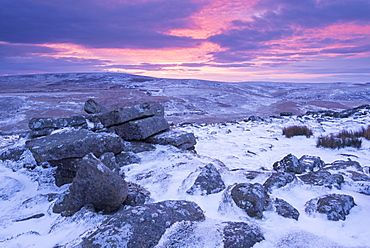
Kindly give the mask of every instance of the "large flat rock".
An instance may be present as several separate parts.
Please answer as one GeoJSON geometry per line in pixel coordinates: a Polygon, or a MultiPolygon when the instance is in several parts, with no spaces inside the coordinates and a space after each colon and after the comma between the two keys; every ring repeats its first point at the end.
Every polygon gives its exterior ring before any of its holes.
{"type": "Polygon", "coordinates": [[[163,107],[161,108],[157,106],[159,105],[152,106],[148,103],[144,103],[142,104],[129,107],[120,108],[107,112],[103,113],[98,117],[102,124],[106,127],[110,127],[110,126],[122,124],[127,122],[130,121],[147,117],[153,116],[158,114],[158,112],[163,115],[163,107]]]}
{"type": "Polygon", "coordinates": [[[152,116],[154,117],[150,117],[133,121],[128,122],[117,126],[112,127],[110,130],[114,132],[125,140],[143,140],[151,136],[160,132],[168,129],[169,125],[167,121],[162,117],[152,116]]]}
{"type": "Polygon", "coordinates": [[[118,136],[111,133],[96,133],[83,129],[81,130],[70,130],[56,133],[51,135],[38,138],[27,141],[26,145],[31,151],[36,161],[39,162],[58,160],[66,158],[80,158],[85,156],[86,154],[91,153],[98,157],[107,152],[112,152],[116,154],[123,150],[123,140],[118,136]]]}

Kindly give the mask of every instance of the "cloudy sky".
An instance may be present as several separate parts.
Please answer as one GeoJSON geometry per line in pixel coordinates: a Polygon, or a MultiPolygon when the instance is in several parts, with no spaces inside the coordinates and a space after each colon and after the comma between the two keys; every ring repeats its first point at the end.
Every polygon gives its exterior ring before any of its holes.
{"type": "Polygon", "coordinates": [[[0,0],[0,75],[38,73],[69,72],[120,72],[158,77],[179,78],[192,78],[225,81],[278,81],[301,82],[370,82],[370,0],[0,0]]]}

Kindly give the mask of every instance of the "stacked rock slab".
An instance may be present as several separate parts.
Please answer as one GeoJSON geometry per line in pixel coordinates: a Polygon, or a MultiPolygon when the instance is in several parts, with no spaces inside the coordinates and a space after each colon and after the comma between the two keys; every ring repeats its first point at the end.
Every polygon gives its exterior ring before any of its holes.
{"type": "Polygon", "coordinates": [[[32,139],[26,142],[26,146],[32,153],[35,159],[38,163],[49,162],[51,166],[57,166],[55,177],[57,187],[67,183],[71,183],[76,174],[81,160],[87,154],[92,153],[97,157],[99,157],[105,153],[110,152],[117,154],[121,152],[124,148],[123,140],[117,135],[110,133],[98,133],[83,129],[78,130],[70,130],[62,131],[50,135],[32,139]]]}
{"type": "Polygon", "coordinates": [[[172,145],[180,149],[187,150],[195,149],[194,148],[194,147],[196,143],[196,139],[193,133],[187,133],[187,132],[170,129],[170,130],[154,135],[146,139],[145,141],[150,143],[164,145],[172,145]]]}
{"type": "Polygon", "coordinates": [[[77,128],[87,128],[87,125],[86,116],[80,115],[77,115],[73,116],[64,117],[44,118],[32,118],[29,122],[29,127],[31,130],[30,136],[33,138],[41,136],[49,135],[52,131],[68,127],[77,128]]]}
{"type": "Polygon", "coordinates": [[[108,133],[97,133],[82,129],[80,130],[69,130],[30,140],[26,142],[27,148],[31,150],[36,161],[40,163],[41,162],[59,160],[67,158],[81,158],[91,152],[98,157],[107,152],[112,152],[116,154],[123,150],[123,142],[121,138],[114,134],[108,133]]]}
{"type": "Polygon", "coordinates": [[[118,166],[122,166],[133,163],[139,163],[140,159],[136,155],[131,153],[125,149],[125,145],[129,141],[145,141],[148,147],[152,143],[166,145],[173,145],[181,149],[193,149],[196,142],[193,134],[182,132],[170,132],[168,123],[164,117],[164,109],[162,105],[145,103],[138,105],[120,108],[110,111],[103,106],[91,99],[85,101],[84,110],[89,114],[64,117],[42,118],[34,118],[29,121],[29,126],[31,130],[31,140],[27,142],[27,148],[30,149],[38,163],[48,162],[52,166],[57,166],[55,177],[57,187],[67,183],[71,183],[77,172],[79,164],[84,156],[89,153],[93,153],[96,157],[100,157],[105,153],[113,153],[116,158],[110,157],[116,160],[118,166]],[[150,139],[154,135],[160,135],[156,138],[150,139]]]}
{"type": "Polygon", "coordinates": [[[120,108],[115,110],[103,113],[98,117],[100,121],[109,131],[117,134],[125,140],[143,140],[153,135],[165,130],[169,128],[169,124],[164,118],[164,113],[162,105],[155,105],[151,106],[148,102],[140,105],[136,105],[131,107],[120,108]]]}

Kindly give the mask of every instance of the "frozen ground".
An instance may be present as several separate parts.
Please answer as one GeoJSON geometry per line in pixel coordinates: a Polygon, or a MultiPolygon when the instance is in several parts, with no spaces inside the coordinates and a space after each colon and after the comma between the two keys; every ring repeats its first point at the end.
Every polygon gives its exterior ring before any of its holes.
{"type": "MultiPolygon", "coordinates": [[[[322,134],[336,133],[344,129],[357,130],[370,124],[370,114],[340,119],[327,117],[319,120],[312,117],[299,117],[267,118],[263,121],[204,123],[213,120],[222,121],[226,118],[241,119],[264,112],[266,116],[284,111],[303,111],[327,107],[348,108],[369,102],[369,85],[342,84],[334,85],[292,85],[261,83],[239,85],[210,82],[205,83],[193,80],[176,81],[157,79],[140,80],[128,75],[120,75],[121,79],[112,79],[110,75],[100,76],[87,88],[85,79],[68,81],[70,75],[63,78],[53,75],[33,76],[17,81],[20,77],[11,78],[10,82],[18,82],[18,86],[11,83],[0,89],[0,107],[1,119],[0,152],[24,144],[25,140],[21,131],[27,130],[26,123],[31,116],[40,116],[82,113],[82,103],[88,98],[93,97],[110,107],[146,99],[162,102],[166,105],[167,117],[176,123],[191,121],[196,123],[178,124],[177,128],[194,133],[197,137],[196,154],[179,150],[173,147],[157,145],[155,151],[140,153],[141,163],[123,167],[127,180],[141,185],[148,189],[154,202],[171,199],[183,199],[196,202],[205,212],[206,220],[193,227],[194,234],[183,238],[176,247],[220,247],[215,238],[218,234],[217,227],[222,221],[243,221],[259,225],[266,239],[254,246],[258,248],[283,247],[331,248],[336,247],[354,248],[370,247],[370,196],[356,193],[357,188],[347,184],[340,190],[305,185],[297,181],[287,186],[273,191],[270,197],[278,197],[286,200],[301,213],[298,221],[281,217],[273,211],[264,211],[264,218],[259,220],[248,217],[246,213],[234,206],[222,206],[222,192],[208,196],[190,195],[186,193],[203,166],[211,162],[216,166],[227,186],[242,182],[263,183],[271,173],[273,163],[290,153],[297,156],[308,155],[320,156],[326,163],[350,159],[357,161],[364,167],[370,166],[370,142],[364,139],[361,149],[347,148],[336,150],[315,147],[316,138],[322,134]],[[350,212],[345,221],[327,221],[324,215],[308,216],[304,210],[304,204],[309,200],[329,193],[339,193],[352,195],[357,205],[350,212]],[[282,135],[282,128],[293,125],[307,125],[315,134],[309,138],[302,136],[287,138],[282,135]],[[308,104],[319,93],[324,101],[308,104]],[[289,102],[293,103],[292,108],[277,108],[289,102]],[[259,175],[251,180],[250,171],[257,171],[259,175]],[[208,112],[203,114],[196,114],[198,110],[208,112]],[[103,87],[117,87],[112,91],[103,87]],[[19,84],[26,85],[23,89],[19,88],[19,84]],[[178,90],[185,85],[187,90],[178,90]],[[221,105],[214,105],[217,100],[221,105]],[[67,81],[60,82],[60,78],[67,81]]],[[[53,179],[54,168],[31,167],[36,164],[30,153],[25,153],[19,162],[4,161],[0,163],[0,247],[74,247],[85,233],[95,228],[107,217],[85,208],[72,217],[63,217],[50,211],[58,195],[68,189],[68,184],[60,188],[55,186],[53,179]]],[[[171,237],[171,228],[162,238],[157,248],[171,247],[167,242],[171,237]]],[[[5,82],[3,77],[0,84],[5,82]]]]}
{"type": "MultiPolygon", "coordinates": [[[[364,139],[362,149],[348,148],[336,150],[315,147],[315,139],[322,134],[335,133],[348,128],[356,130],[370,123],[370,114],[354,118],[337,119],[329,118],[319,122],[314,118],[285,117],[281,119],[269,118],[265,121],[181,125],[180,129],[195,133],[198,143],[196,147],[197,154],[181,151],[169,146],[158,146],[155,151],[141,153],[142,163],[122,167],[129,181],[136,182],[149,190],[154,202],[170,199],[182,199],[194,201],[205,211],[206,219],[195,227],[194,236],[185,238],[177,247],[219,247],[212,235],[217,235],[217,225],[224,221],[245,221],[259,225],[266,239],[253,247],[370,247],[369,225],[370,221],[370,196],[356,193],[356,188],[347,184],[341,190],[310,186],[297,182],[272,192],[271,197],[278,197],[286,200],[299,210],[301,215],[298,221],[283,218],[272,211],[264,211],[264,219],[258,220],[248,217],[246,213],[235,207],[222,209],[221,203],[222,193],[205,196],[189,195],[185,192],[192,184],[201,167],[212,162],[219,170],[226,185],[243,182],[264,182],[272,169],[272,164],[290,153],[299,157],[305,154],[319,156],[327,163],[350,158],[359,162],[363,167],[370,166],[370,142],[364,139]],[[340,193],[352,195],[357,205],[353,208],[345,221],[328,221],[325,216],[308,216],[304,211],[304,205],[308,200],[329,193],[340,193]],[[305,124],[315,132],[311,138],[301,137],[286,138],[282,134],[282,127],[305,124]],[[257,171],[262,174],[251,180],[247,177],[249,171],[257,171]]],[[[53,185],[53,168],[42,168],[37,166],[34,170],[23,168],[23,164],[34,164],[31,154],[26,154],[23,160],[16,162],[4,161],[0,166],[1,178],[0,231],[0,247],[52,247],[58,244],[71,248],[83,233],[94,228],[106,217],[84,209],[72,217],[65,217],[52,213],[51,209],[57,194],[63,192],[69,185],[59,188],[53,185]],[[40,219],[21,220],[36,214],[45,214],[40,219]]],[[[166,245],[166,237],[171,237],[169,229],[157,247],[172,247],[166,245]]],[[[13,135],[13,146],[21,145],[24,139],[13,135]]]]}

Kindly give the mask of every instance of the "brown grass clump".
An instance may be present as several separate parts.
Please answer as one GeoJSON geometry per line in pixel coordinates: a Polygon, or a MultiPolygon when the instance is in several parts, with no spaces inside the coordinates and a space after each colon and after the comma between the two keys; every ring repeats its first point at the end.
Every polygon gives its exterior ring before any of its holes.
{"type": "Polygon", "coordinates": [[[308,127],[304,126],[291,126],[289,127],[283,128],[283,135],[284,135],[288,138],[290,138],[294,136],[297,136],[304,135],[308,138],[309,137],[313,134],[311,130],[308,127]]]}
{"type": "Polygon", "coordinates": [[[370,125],[368,125],[368,126],[365,130],[364,126],[360,132],[361,136],[359,137],[364,137],[365,139],[370,140],[370,125]]]}
{"type": "Polygon", "coordinates": [[[360,148],[362,144],[362,140],[360,138],[356,137],[346,137],[342,133],[342,137],[337,137],[340,135],[336,135],[330,134],[332,135],[318,137],[316,144],[317,147],[325,147],[334,149],[337,148],[351,147],[360,148]]]}
{"type": "Polygon", "coordinates": [[[321,147],[336,148],[351,147],[360,148],[362,144],[362,140],[361,139],[362,137],[368,140],[370,140],[370,125],[366,128],[362,127],[362,129],[358,131],[354,131],[344,130],[339,133],[336,135],[330,134],[332,135],[326,136],[320,136],[317,141],[316,144],[317,147],[321,147]]]}

